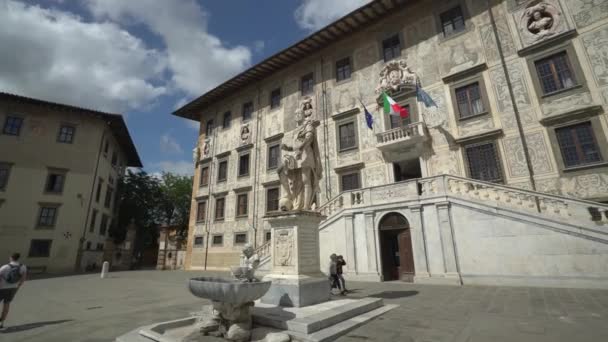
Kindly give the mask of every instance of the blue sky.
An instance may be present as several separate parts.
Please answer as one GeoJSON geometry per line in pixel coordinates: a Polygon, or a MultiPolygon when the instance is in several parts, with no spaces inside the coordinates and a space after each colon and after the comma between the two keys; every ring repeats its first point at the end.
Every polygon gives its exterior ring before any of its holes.
{"type": "Polygon", "coordinates": [[[0,0],[0,72],[0,91],[106,111],[123,113],[146,170],[150,172],[168,171],[188,174],[193,172],[191,153],[198,132],[196,123],[170,115],[172,111],[236,74],[368,1],[364,0],[223,0],[135,0],[38,0],[34,1],[0,0]]]}

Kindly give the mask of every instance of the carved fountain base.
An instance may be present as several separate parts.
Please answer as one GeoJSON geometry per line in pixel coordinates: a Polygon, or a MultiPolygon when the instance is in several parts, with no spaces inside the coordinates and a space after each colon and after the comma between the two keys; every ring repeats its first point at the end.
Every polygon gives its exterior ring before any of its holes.
{"type": "Polygon", "coordinates": [[[271,273],[264,277],[264,281],[273,281],[270,289],[261,299],[262,303],[288,307],[301,307],[324,302],[330,300],[330,284],[326,276],[320,272],[319,247],[319,235],[318,231],[319,223],[325,218],[320,213],[308,211],[301,211],[297,212],[282,212],[266,215],[272,230],[272,247],[271,273]]]}

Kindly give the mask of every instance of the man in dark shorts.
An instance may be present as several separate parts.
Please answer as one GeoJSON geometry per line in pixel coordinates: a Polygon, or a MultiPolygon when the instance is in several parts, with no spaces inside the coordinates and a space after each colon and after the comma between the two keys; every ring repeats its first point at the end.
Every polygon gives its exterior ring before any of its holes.
{"type": "Polygon", "coordinates": [[[25,265],[20,264],[18,261],[20,257],[20,253],[14,253],[11,258],[9,263],[0,267],[0,300],[3,304],[2,313],[0,317],[0,329],[4,329],[4,322],[7,316],[10,308],[10,304],[18,290],[24,282],[26,278],[27,269],[25,265]]]}

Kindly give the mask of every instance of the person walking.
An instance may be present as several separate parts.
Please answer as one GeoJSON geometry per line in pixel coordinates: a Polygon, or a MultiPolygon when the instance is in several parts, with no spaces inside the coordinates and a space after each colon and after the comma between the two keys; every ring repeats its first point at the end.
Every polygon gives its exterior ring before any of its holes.
{"type": "Polygon", "coordinates": [[[337,277],[340,283],[342,292],[343,295],[347,293],[348,291],[345,284],[345,280],[343,274],[343,268],[346,264],[346,263],[342,255],[338,255],[336,261],[337,277]]]}
{"type": "Polygon", "coordinates": [[[331,254],[330,256],[329,271],[329,277],[331,285],[331,287],[330,291],[333,295],[333,290],[334,288],[338,288],[338,289],[343,296],[345,294],[344,293],[341,288],[340,282],[338,277],[337,268],[337,255],[335,254],[331,254]]]}
{"type": "Polygon", "coordinates": [[[0,300],[3,304],[2,312],[0,318],[0,329],[4,329],[4,323],[8,315],[10,307],[10,304],[14,298],[19,288],[22,286],[26,279],[27,270],[26,266],[19,263],[20,253],[13,253],[9,263],[0,267],[0,300]]]}

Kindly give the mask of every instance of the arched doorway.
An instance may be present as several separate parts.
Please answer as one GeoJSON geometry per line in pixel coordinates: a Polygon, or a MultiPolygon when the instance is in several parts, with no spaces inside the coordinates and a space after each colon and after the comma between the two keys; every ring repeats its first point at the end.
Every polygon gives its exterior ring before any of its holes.
{"type": "Polygon", "coordinates": [[[409,223],[403,215],[396,213],[389,213],[382,218],[379,225],[380,237],[380,244],[382,264],[382,273],[384,281],[397,280],[412,282],[415,272],[409,223]]]}

